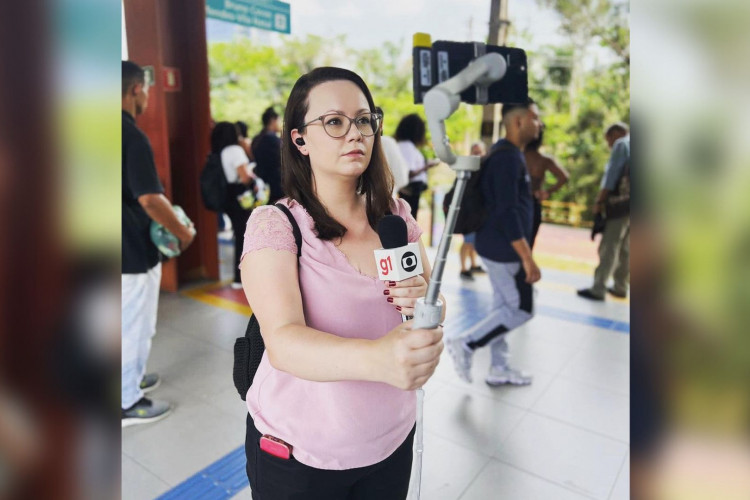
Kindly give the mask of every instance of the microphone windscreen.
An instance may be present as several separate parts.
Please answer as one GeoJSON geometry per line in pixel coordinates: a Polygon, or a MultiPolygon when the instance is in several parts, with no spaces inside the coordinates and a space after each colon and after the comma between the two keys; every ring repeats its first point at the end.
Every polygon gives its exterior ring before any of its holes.
{"type": "Polygon", "coordinates": [[[402,247],[408,245],[408,236],[407,227],[404,219],[397,215],[386,215],[379,222],[377,231],[382,245],[384,249],[389,249],[402,247]]]}

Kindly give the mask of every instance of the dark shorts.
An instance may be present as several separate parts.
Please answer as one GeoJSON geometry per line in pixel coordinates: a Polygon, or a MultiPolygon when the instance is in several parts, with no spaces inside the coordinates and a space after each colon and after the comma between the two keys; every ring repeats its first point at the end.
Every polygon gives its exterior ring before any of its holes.
{"type": "Polygon", "coordinates": [[[393,500],[406,499],[408,491],[412,462],[412,448],[415,429],[412,430],[404,442],[389,457],[378,463],[370,466],[344,470],[329,470],[319,469],[302,464],[292,457],[288,459],[280,459],[261,450],[259,445],[261,434],[255,427],[252,418],[248,414],[246,441],[247,473],[254,500],[393,500]]]}

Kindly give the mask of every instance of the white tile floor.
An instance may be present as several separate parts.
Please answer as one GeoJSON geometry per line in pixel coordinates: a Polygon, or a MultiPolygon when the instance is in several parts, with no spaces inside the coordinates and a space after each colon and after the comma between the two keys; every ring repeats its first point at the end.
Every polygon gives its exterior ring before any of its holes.
{"type": "MultiPolygon", "coordinates": [[[[422,496],[423,500],[554,499],[594,499],[617,500],[629,498],[629,334],[538,314],[533,320],[509,335],[514,364],[534,374],[532,386],[491,388],[482,381],[490,361],[487,349],[476,352],[473,369],[474,383],[469,386],[457,378],[447,351],[425,390],[425,446],[422,496]]],[[[247,319],[240,314],[208,305],[178,294],[161,294],[158,325],[148,369],[160,373],[164,384],[151,395],[174,402],[174,413],[161,422],[122,430],[122,493],[124,499],[151,499],[167,492],[244,443],[246,409],[232,385],[232,351],[235,338],[243,334],[247,319]]],[[[589,285],[589,276],[543,269],[544,281],[537,288],[536,304],[629,323],[629,304],[622,302],[591,303],[575,297],[574,288],[589,285]]],[[[450,256],[444,280],[449,311],[446,323],[468,312],[458,294],[463,286],[489,298],[489,280],[479,275],[474,283],[463,283],[458,280],[457,256],[450,256]]],[[[222,244],[223,267],[226,271],[232,248],[222,244]]],[[[246,487],[233,498],[250,499],[250,490],[246,487]]]]}

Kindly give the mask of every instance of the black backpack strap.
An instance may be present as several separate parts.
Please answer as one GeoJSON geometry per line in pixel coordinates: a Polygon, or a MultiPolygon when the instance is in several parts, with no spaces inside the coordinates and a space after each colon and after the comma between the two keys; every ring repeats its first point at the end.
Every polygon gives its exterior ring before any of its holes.
{"type": "Polygon", "coordinates": [[[278,203],[274,205],[283,211],[288,218],[292,226],[293,233],[295,241],[297,248],[297,254],[298,260],[301,256],[302,239],[300,230],[295,218],[294,217],[288,207],[281,203],[278,203]]]}
{"type": "MultiPolygon", "coordinates": [[[[253,314],[249,319],[244,336],[236,339],[234,347],[233,381],[242,400],[246,400],[246,395],[253,382],[256,373],[261,362],[265,347],[257,317],[253,314]]],[[[282,203],[275,204],[288,218],[292,226],[293,233],[297,247],[297,257],[298,265],[301,254],[302,239],[300,230],[296,220],[289,209],[282,203]]]]}

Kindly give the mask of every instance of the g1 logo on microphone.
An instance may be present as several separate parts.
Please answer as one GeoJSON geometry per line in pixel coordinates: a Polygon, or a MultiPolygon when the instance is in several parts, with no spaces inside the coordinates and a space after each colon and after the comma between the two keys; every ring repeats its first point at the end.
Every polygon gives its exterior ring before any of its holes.
{"type": "Polygon", "coordinates": [[[378,269],[378,273],[379,279],[394,281],[401,281],[423,272],[423,267],[420,258],[420,249],[419,244],[414,242],[401,247],[390,249],[379,249],[375,251],[375,258],[378,269]]]}
{"type": "Polygon", "coordinates": [[[379,262],[380,269],[383,276],[388,276],[393,269],[393,267],[391,261],[391,255],[386,258],[380,259],[379,262]]]}
{"type": "Polygon", "coordinates": [[[416,255],[410,251],[403,254],[401,260],[401,266],[405,271],[410,272],[417,268],[418,261],[416,255]]]}

